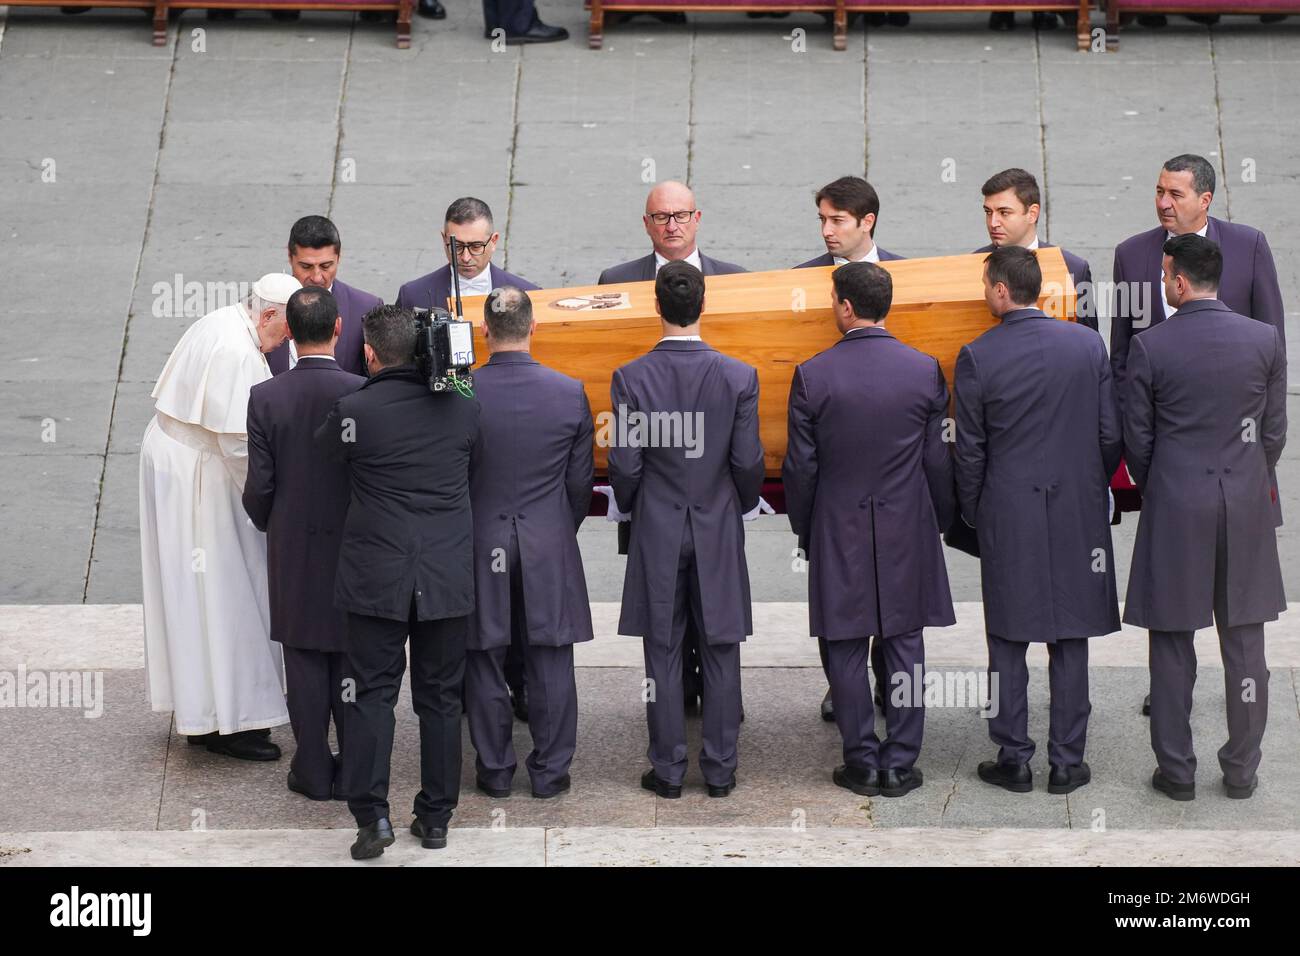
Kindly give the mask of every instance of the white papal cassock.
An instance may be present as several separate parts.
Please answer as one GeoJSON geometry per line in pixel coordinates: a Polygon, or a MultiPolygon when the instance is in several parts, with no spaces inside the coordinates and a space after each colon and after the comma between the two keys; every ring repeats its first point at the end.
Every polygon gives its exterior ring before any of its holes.
{"type": "Polygon", "coordinates": [[[246,413],[250,387],[272,377],[259,345],[256,322],[242,304],[216,310],[191,325],[172,352],[153,391],[156,414],[145,430],[140,457],[140,511],[147,688],[153,711],[174,711],[176,729],[181,735],[228,734],[288,723],[283,686],[283,664],[279,645],[270,641],[265,536],[248,521],[241,500],[247,465],[246,413]]]}

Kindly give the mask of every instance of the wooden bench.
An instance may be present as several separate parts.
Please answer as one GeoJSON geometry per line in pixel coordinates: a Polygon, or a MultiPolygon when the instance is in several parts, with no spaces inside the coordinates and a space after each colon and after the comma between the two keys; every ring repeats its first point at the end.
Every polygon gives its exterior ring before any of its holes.
{"type": "Polygon", "coordinates": [[[1205,15],[1210,14],[1239,15],[1300,15],[1300,1],[1262,0],[1253,3],[1248,0],[1106,0],[1106,44],[1109,51],[1118,50],[1121,25],[1130,22],[1135,16],[1160,14],[1167,15],[1205,15]]]}
{"type": "Polygon", "coordinates": [[[276,10],[326,10],[344,12],[392,12],[397,15],[396,42],[398,48],[409,48],[411,18],[415,0],[57,0],[4,0],[10,6],[74,7],[89,8],[135,8],[152,11],[153,45],[164,46],[167,39],[167,26],[169,11],[187,9],[276,10]]]}
{"type": "Polygon", "coordinates": [[[829,14],[831,18],[833,49],[844,50],[847,46],[847,20],[850,13],[920,12],[1053,12],[1077,15],[1076,36],[1078,50],[1087,50],[1089,46],[1089,15],[1092,0],[1026,0],[1007,2],[984,0],[931,0],[917,3],[906,0],[809,0],[802,2],[787,0],[585,0],[590,13],[589,48],[598,49],[602,46],[606,14],[610,13],[765,12],[804,12],[829,14]]]}

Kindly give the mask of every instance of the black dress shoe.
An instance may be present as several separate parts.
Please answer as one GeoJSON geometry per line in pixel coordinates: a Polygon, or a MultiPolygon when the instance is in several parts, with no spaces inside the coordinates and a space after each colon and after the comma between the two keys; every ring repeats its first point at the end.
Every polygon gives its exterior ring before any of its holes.
{"type": "Polygon", "coordinates": [[[333,799],[333,793],[322,796],[310,793],[299,781],[294,772],[290,770],[287,776],[287,786],[289,790],[304,796],[313,801],[328,801],[333,799]]]}
{"type": "Polygon", "coordinates": [[[995,761],[984,761],[979,764],[977,771],[979,778],[985,782],[1015,793],[1027,793],[1032,791],[1032,771],[1028,764],[1002,764],[995,761]]]}
{"type": "Polygon", "coordinates": [[[1032,14],[1032,25],[1035,30],[1054,30],[1058,28],[1059,22],[1056,13],[1048,11],[1037,11],[1032,14]]]}
{"type": "MultiPolygon", "coordinates": [[[[219,735],[215,732],[199,735],[188,735],[186,739],[189,745],[194,746],[201,746],[206,745],[209,740],[219,735]]],[[[260,729],[242,732],[251,735],[255,735],[264,739],[269,739],[272,731],[268,728],[260,729]]]]}
{"type": "Polygon", "coordinates": [[[902,27],[907,26],[910,22],[910,14],[906,12],[891,12],[887,14],[888,23],[892,26],[902,27]]]}
{"type": "Polygon", "coordinates": [[[532,797],[539,799],[550,799],[571,791],[571,778],[569,774],[566,774],[558,780],[555,789],[541,793],[535,787],[532,791],[532,797]]]}
{"type": "Polygon", "coordinates": [[[395,836],[388,818],[380,817],[375,821],[358,829],[357,839],[349,850],[353,860],[360,860],[376,858],[382,855],[385,848],[395,843],[395,836]]]}
{"type": "Polygon", "coordinates": [[[988,28],[995,31],[1010,31],[1015,29],[1015,16],[1014,12],[1001,11],[989,13],[988,28]]]}
{"type": "Polygon", "coordinates": [[[419,0],[417,8],[417,13],[420,17],[439,20],[446,18],[446,11],[440,0],[419,0]]]}
{"type": "Polygon", "coordinates": [[[476,778],[476,788],[480,791],[492,798],[499,799],[508,798],[511,794],[511,788],[493,788],[480,778],[476,778]]]}
{"type": "Polygon", "coordinates": [[[527,686],[523,685],[516,691],[512,693],[512,707],[515,717],[523,723],[528,723],[529,717],[527,686]]]}
{"type": "Polygon", "coordinates": [[[877,769],[852,767],[847,765],[842,765],[834,769],[832,776],[833,782],[838,786],[848,789],[857,794],[864,796],[878,796],[880,792],[880,775],[877,769]]]}
{"type": "Polygon", "coordinates": [[[421,846],[426,849],[441,849],[447,846],[447,829],[427,825],[417,817],[410,826],[410,833],[421,840],[421,846]]]}
{"type": "Polygon", "coordinates": [[[1226,795],[1232,799],[1248,799],[1251,797],[1258,786],[1259,780],[1256,774],[1248,784],[1241,786],[1230,784],[1225,777],[1223,782],[1226,795]]]}
{"type": "Polygon", "coordinates": [[[548,25],[535,17],[533,23],[526,32],[519,34],[505,34],[505,44],[514,45],[555,42],[567,40],[570,36],[566,28],[548,25]]]}
{"type": "Polygon", "coordinates": [[[736,788],[736,779],[734,773],[730,780],[726,784],[720,785],[707,784],[707,792],[709,797],[714,798],[725,798],[736,788]]]}
{"type": "Polygon", "coordinates": [[[284,22],[292,22],[300,19],[300,11],[296,10],[270,10],[272,20],[284,22]]]}
{"type": "Polygon", "coordinates": [[[886,25],[887,21],[887,15],[883,12],[865,12],[865,20],[868,27],[880,27],[886,25]]]}
{"type": "Polygon", "coordinates": [[[83,6],[60,6],[60,12],[65,15],[76,15],[88,12],[92,8],[83,6]]]}
{"type": "Polygon", "coordinates": [[[916,768],[908,769],[883,769],[879,771],[880,788],[882,796],[892,798],[901,797],[921,786],[923,782],[922,772],[916,768]]]}
{"type": "Polygon", "coordinates": [[[280,759],[281,751],[278,746],[256,731],[246,731],[228,735],[218,734],[212,735],[205,741],[208,752],[229,756],[234,758],[255,761],[272,761],[280,759]]]}
{"type": "Polygon", "coordinates": [[[1286,14],[1263,14],[1259,16],[1259,22],[1266,24],[1280,22],[1288,18],[1286,14]]]}
{"type": "Polygon", "coordinates": [[[820,706],[820,713],[822,721],[831,722],[835,720],[833,700],[829,687],[820,706]]]}
{"type": "Polygon", "coordinates": [[[641,782],[642,789],[653,791],[660,797],[667,799],[677,799],[681,797],[681,785],[674,786],[657,777],[652,767],[642,775],[641,782]]]}
{"type": "Polygon", "coordinates": [[[1221,19],[1220,14],[1214,13],[1208,13],[1206,14],[1184,14],[1187,20],[1208,26],[1217,24],[1221,19]]]}
{"type": "Polygon", "coordinates": [[[1195,782],[1184,784],[1176,783],[1169,779],[1160,768],[1154,772],[1151,783],[1154,789],[1165,794],[1174,800],[1182,802],[1194,800],[1195,796],[1195,782]]]}
{"type": "Polygon", "coordinates": [[[1144,716],[1150,716],[1151,710],[1151,695],[1148,693],[1145,697],[1141,709],[1141,714],[1144,716]]]}
{"type": "Polygon", "coordinates": [[[1059,766],[1051,765],[1050,770],[1048,792],[1052,794],[1067,794],[1089,783],[1091,778],[1089,765],[1085,762],[1075,766],[1059,766]]]}

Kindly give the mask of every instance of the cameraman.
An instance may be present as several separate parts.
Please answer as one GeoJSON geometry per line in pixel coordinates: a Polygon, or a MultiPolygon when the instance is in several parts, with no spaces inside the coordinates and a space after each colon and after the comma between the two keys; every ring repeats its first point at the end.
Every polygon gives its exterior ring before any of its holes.
{"type": "Polygon", "coordinates": [[[346,462],[351,480],[350,502],[342,533],[334,605],[348,612],[348,661],[357,687],[346,713],[348,740],[344,753],[343,788],[360,831],[350,853],[355,860],[377,857],[394,841],[387,800],[396,703],[406,662],[405,645],[409,634],[413,706],[420,723],[421,789],[415,800],[411,832],[429,849],[446,846],[446,828],[458,800],[461,762],[461,698],[468,617],[474,610],[471,513],[468,491],[468,464],[479,429],[479,403],[454,392],[434,393],[416,365],[417,325],[411,310],[381,305],[364,316],[364,355],[371,378],[355,392],[339,399],[314,438],[332,459],[346,462]]]}

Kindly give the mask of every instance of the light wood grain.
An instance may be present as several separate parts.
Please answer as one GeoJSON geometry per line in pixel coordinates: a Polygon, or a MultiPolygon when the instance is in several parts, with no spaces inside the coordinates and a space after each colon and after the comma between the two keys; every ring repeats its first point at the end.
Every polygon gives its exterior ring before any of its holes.
{"type": "MultiPolygon", "coordinates": [[[[758,368],[760,387],[760,428],[769,476],[778,476],[786,444],[786,405],[794,366],[839,340],[831,308],[831,277],[834,267],[735,274],[707,277],[702,336],[712,347],[758,368]]],[[[530,352],[538,361],[583,381],[595,416],[610,410],[609,386],[613,370],[652,349],[663,332],[654,308],[653,281],[530,291],[538,328],[530,352]],[[625,292],[629,308],[578,313],[553,307],[555,301],[598,292],[625,292]]],[[[885,261],[894,283],[893,304],[885,326],[897,339],[938,358],[950,387],[959,349],[996,323],[985,306],[982,279],[984,254],[885,261]]],[[[1059,248],[1037,250],[1045,281],[1040,307],[1058,318],[1074,320],[1076,294],[1059,248]]],[[[482,335],[484,296],[463,298],[464,316],[474,322],[476,354],[481,365],[489,356],[482,335]]],[[[605,448],[596,446],[597,471],[604,473],[606,459],[605,448]]]]}

